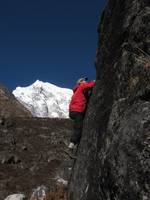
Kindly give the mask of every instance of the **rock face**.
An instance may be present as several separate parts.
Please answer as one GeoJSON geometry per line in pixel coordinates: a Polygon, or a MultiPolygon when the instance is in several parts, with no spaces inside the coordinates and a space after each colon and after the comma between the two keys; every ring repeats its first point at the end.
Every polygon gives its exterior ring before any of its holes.
{"type": "Polygon", "coordinates": [[[19,117],[30,117],[32,116],[30,112],[31,111],[28,111],[19,101],[18,102],[14,96],[5,86],[1,85],[0,86],[0,116],[10,117],[11,116],[16,117],[14,116],[19,117]]]}
{"type": "Polygon", "coordinates": [[[85,118],[82,139],[78,151],[78,157],[75,164],[69,190],[69,200],[146,200],[150,199],[150,60],[150,35],[150,0],[109,0],[108,4],[103,12],[101,22],[98,30],[100,39],[99,40],[96,61],[97,76],[96,85],[93,92],[85,118]]]}
{"type": "Polygon", "coordinates": [[[65,152],[70,136],[72,129],[72,122],[68,119],[51,119],[29,118],[25,118],[12,118],[11,119],[5,118],[3,120],[3,124],[0,125],[0,200],[4,200],[8,195],[20,193],[24,194],[29,199],[32,193],[32,190],[37,187],[43,185],[51,190],[54,188],[59,176],[63,179],[69,178],[70,169],[69,169],[72,164],[73,160],[71,160],[65,152]],[[5,123],[10,121],[12,123],[5,123]]]}

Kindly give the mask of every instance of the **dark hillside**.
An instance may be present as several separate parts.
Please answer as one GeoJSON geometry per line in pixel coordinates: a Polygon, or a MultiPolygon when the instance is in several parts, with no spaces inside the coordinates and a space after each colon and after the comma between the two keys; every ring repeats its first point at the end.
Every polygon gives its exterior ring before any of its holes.
{"type": "Polygon", "coordinates": [[[11,194],[18,193],[22,193],[29,197],[29,195],[32,191],[32,189],[38,187],[36,186],[44,185],[52,190],[56,183],[56,179],[59,175],[61,178],[68,178],[67,172],[69,166],[72,166],[72,162],[69,158],[64,151],[67,147],[69,137],[72,130],[72,126],[71,121],[67,120],[59,119],[50,119],[28,118],[15,118],[11,119],[5,118],[0,126],[0,200],[3,200],[7,196],[11,194]],[[64,163],[66,167],[66,171],[64,173],[64,163]]]}

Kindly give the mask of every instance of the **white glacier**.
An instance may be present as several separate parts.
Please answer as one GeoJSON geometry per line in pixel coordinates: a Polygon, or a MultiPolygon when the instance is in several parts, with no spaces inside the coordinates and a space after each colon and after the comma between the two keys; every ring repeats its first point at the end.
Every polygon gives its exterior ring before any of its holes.
{"type": "Polygon", "coordinates": [[[69,118],[68,113],[69,115],[68,109],[69,103],[71,99],[73,92],[71,89],[63,88],[57,86],[46,82],[44,82],[37,80],[36,82],[31,85],[27,87],[17,87],[13,92],[13,93],[18,100],[29,110],[30,110],[33,115],[33,116],[38,117],[47,118],[45,117],[54,118],[69,118]]]}

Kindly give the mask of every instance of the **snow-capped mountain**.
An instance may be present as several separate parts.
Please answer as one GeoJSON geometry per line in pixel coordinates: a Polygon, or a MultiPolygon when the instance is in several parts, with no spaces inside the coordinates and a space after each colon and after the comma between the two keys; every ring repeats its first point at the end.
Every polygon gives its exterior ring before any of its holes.
{"type": "Polygon", "coordinates": [[[63,118],[68,118],[68,109],[69,103],[71,99],[72,93],[73,93],[71,89],[61,88],[52,84],[45,82],[47,83],[37,80],[36,82],[31,85],[27,87],[17,87],[13,92],[13,93],[18,100],[29,110],[30,110],[33,115],[34,116],[38,117],[63,118]]]}

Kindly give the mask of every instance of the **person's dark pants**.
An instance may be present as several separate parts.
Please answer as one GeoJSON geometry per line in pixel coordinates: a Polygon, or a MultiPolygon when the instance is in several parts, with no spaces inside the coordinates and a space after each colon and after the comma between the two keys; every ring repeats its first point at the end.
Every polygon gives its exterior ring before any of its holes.
{"type": "Polygon", "coordinates": [[[71,137],[70,142],[76,144],[74,145],[79,144],[81,137],[83,123],[84,113],[80,112],[69,112],[69,116],[73,121],[74,119],[74,124],[73,129],[74,129],[72,134],[71,137]]]}

